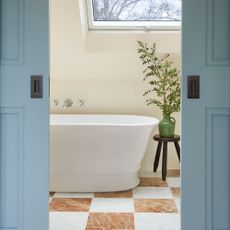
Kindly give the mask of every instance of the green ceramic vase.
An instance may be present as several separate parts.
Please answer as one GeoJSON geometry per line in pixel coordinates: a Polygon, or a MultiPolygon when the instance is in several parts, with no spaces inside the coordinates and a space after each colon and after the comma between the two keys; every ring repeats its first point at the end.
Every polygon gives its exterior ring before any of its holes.
{"type": "Polygon", "coordinates": [[[175,118],[168,116],[164,116],[162,120],[160,121],[158,126],[159,128],[159,133],[161,137],[173,137],[175,132],[175,126],[176,122],[175,118]]]}

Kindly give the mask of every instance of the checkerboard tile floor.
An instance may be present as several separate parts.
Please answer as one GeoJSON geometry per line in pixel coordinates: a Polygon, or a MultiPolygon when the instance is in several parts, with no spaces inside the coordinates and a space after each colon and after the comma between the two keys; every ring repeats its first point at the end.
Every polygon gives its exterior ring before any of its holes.
{"type": "Polygon", "coordinates": [[[128,191],[104,193],[50,193],[50,230],[135,230],[180,230],[180,182],[179,173],[169,172],[166,181],[162,181],[161,177],[142,177],[139,186],[133,189],[128,191]]]}

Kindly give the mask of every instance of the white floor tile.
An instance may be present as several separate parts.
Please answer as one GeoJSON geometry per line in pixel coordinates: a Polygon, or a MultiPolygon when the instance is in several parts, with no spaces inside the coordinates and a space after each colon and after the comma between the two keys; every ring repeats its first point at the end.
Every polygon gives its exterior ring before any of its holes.
{"type": "Polygon", "coordinates": [[[54,198],[92,198],[94,197],[94,193],[55,193],[54,198]]]}
{"type": "Polygon", "coordinates": [[[90,212],[134,212],[134,200],[131,198],[121,198],[123,199],[115,198],[94,198],[92,201],[90,209],[90,212]]]}
{"type": "Polygon", "coordinates": [[[159,214],[153,213],[155,214],[149,213],[135,213],[134,216],[135,226],[135,230],[180,230],[180,216],[177,214],[168,214],[162,213],[164,214],[159,214]]]}
{"type": "Polygon", "coordinates": [[[136,198],[142,198],[149,199],[147,198],[158,199],[172,199],[173,197],[171,191],[168,187],[138,187],[133,190],[133,197],[136,198]]]}
{"type": "Polygon", "coordinates": [[[167,178],[166,179],[167,183],[169,187],[180,187],[180,178],[178,177],[169,177],[167,178]]]}
{"type": "Polygon", "coordinates": [[[181,205],[180,200],[181,199],[176,199],[175,202],[179,213],[182,213],[180,212],[181,210],[180,203],[181,205]]]}
{"type": "Polygon", "coordinates": [[[50,212],[50,217],[49,230],[85,230],[86,228],[88,216],[88,213],[78,212],[79,213],[73,212],[50,212]]]}

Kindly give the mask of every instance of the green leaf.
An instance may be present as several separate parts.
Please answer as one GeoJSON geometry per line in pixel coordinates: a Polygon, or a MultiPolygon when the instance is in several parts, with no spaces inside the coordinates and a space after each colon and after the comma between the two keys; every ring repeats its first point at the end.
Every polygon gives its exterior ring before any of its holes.
{"type": "Polygon", "coordinates": [[[143,79],[144,81],[149,78],[152,78],[147,82],[152,88],[145,91],[143,96],[152,95],[152,97],[149,97],[146,101],[147,105],[155,104],[157,106],[161,109],[163,113],[168,114],[175,112],[180,110],[180,96],[181,92],[179,72],[173,65],[173,61],[170,60],[170,54],[166,54],[161,56],[161,57],[156,55],[156,44],[154,43],[150,47],[145,43],[141,41],[137,41],[138,45],[137,51],[139,55],[140,60],[142,61],[142,65],[145,67],[143,71],[144,76],[143,79]]]}

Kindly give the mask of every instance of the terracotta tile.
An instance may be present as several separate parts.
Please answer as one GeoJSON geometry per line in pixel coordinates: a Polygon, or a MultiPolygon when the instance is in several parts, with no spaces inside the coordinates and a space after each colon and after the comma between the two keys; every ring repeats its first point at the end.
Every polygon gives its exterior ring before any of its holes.
{"type": "Polygon", "coordinates": [[[174,200],[168,199],[136,199],[134,200],[135,204],[135,211],[138,212],[148,212],[165,213],[177,213],[178,211],[176,206],[174,200]]]}
{"type": "Polygon", "coordinates": [[[160,178],[143,177],[141,178],[140,179],[140,184],[137,186],[142,187],[166,187],[168,186],[166,182],[167,181],[164,181],[160,178]]]}
{"type": "Polygon", "coordinates": [[[88,212],[89,210],[92,199],[90,198],[53,198],[52,202],[50,204],[50,211],[64,211],[69,212],[73,211],[82,212],[88,212]]]}
{"type": "Polygon", "coordinates": [[[113,192],[100,192],[94,193],[94,197],[99,198],[131,198],[133,197],[133,193],[132,190],[127,190],[129,191],[113,192]]]}
{"type": "Polygon", "coordinates": [[[134,230],[134,214],[132,213],[90,213],[89,216],[87,225],[86,230],[134,230]]]}
{"type": "Polygon", "coordinates": [[[172,170],[167,170],[167,177],[180,177],[180,170],[178,169],[170,169],[172,170]]]}
{"type": "Polygon", "coordinates": [[[180,188],[171,188],[172,194],[175,199],[181,198],[180,197],[180,188]]]}

